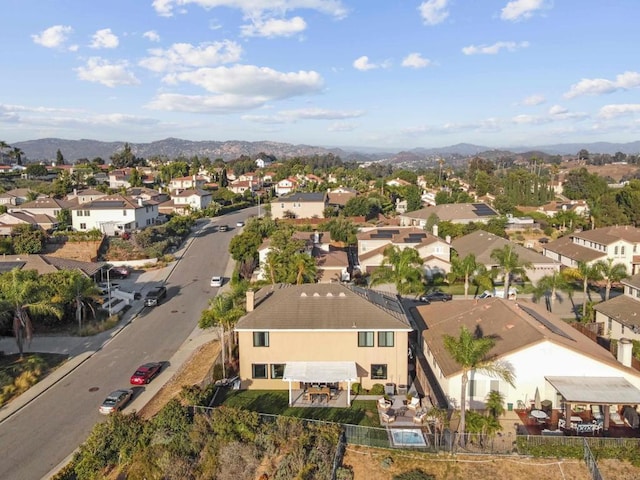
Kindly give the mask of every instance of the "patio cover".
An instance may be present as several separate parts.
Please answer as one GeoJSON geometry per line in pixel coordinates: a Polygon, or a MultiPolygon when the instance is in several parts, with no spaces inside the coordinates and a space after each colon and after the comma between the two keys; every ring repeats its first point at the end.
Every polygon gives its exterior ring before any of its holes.
{"type": "Polygon", "coordinates": [[[640,390],[633,386],[629,381],[622,377],[582,377],[561,376],[557,377],[544,377],[567,402],[576,403],[601,404],[640,404],[640,390]]]}
{"type": "Polygon", "coordinates": [[[321,383],[326,383],[347,382],[347,404],[350,405],[351,397],[351,382],[357,381],[357,371],[355,362],[287,362],[285,365],[283,380],[289,382],[289,405],[293,405],[293,399],[292,382],[321,383]]]}
{"type": "Polygon", "coordinates": [[[283,379],[285,381],[296,381],[310,383],[331,383],[347,381],[353,382],[358,380],[355,362],[286,362],[283,379]]]}

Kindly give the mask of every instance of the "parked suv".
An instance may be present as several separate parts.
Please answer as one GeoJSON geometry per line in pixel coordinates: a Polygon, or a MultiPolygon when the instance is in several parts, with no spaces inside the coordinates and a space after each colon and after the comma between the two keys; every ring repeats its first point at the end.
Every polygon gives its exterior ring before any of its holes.
{"type": "Polygon", "coordinates": [[[145,298],[145,306],[151,307],[159,305],[162,299],[166,297],[167,293],[167,289],[163,286],[159,286],[154,288],[148,292],[145,298]]]}

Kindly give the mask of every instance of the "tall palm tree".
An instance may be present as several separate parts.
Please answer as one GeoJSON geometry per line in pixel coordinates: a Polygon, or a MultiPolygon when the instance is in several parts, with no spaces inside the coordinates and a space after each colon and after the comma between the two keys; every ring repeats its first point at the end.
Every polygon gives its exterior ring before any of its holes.
{"type": "MultiPolygon", "coordinates": [[[[225,332],[231,330],[237,321],[244,313],[244,309],[236,305],[232,294],[225,293],[217,296],[210,300],[210,308],[202,312],[199,322],[199,328],[206,328],[218,325],[222,330],[222,347],[227,354],[227,358],[230,358],[231,352],[231,345],[227,345],[225,339],[226,337],[225,332]]],[[[230,340],[233,344],[233,335],[230,340]]]]}
{"type": "Polygon", "coordinates": [[[557,296],[557,291],[560,290],[565,292],[571,295],[571,285],[567,280],[565,275],[559,271],[554,271],[551,275],[547,275],[540,278],[535,287],[533,295],[534,300],[536,301],[540,298],[545,297],[549,299],[549,311],[552,312],[557,296]]]}
{"type": "Polygon", "coordinates": [[[13,330],[20,355],[22,357],[25,342],[30,342],[33,332],[31,315],[52,315],[61,320],[63,314],[62,309],[50,300],[41,297],[41,287],[36,276],[32,272],[24,271],[15,268],[0,277],[0,294],[3,305],[0,310],[12,317],[13,330]]]}
{"type": "Polygon", "coordinates": [[[2,157],[6,154],[4,152],[5,150],[10,148],[10,145],[8,144],[4,141],[0,141],[0,157],[2,157]]]}
{"type": "Polygon", "coordinates": [[[296,286],[305,283],[312,283],[316,281],[317,269],[315,260],[311,255],[304,253],[295,253],[291,259],[291,265],[294,269],[295,279],[296,286]]]}
{"type": "Polygon", "coordinates": [[[525,275],[525,268],[531,268],[532,266],[531,262],[521,261],[516,251],[514,245],[508,244],[502,248],[498,248],[492,251],[491,256],[498,264],[504,275],[504,285],[505,299],[509,297],[509,293],[510,283],[512,275],[516,274],[525,275]]]}
{"type": "Polygon", "coordinates": [[[458,338],[446,334],[443,338],[445,348],[455,362],[459,364],[462,370],[460,404],[461,410],[459,431],[462,435],[460,443],[464,444],[466,409],[466,395],[470,371],[482,372],[490,376],[502,379],[514,387],[515,376],[511,369],[507,366],[498,362],[491,360],[489,353],[496,343],[496,339],[492,337],[484,337],[475,335],[464,326],[462,326],[458,338]]]}
{"type": "Polygon", "coordinates": [[[588,301],[587,293],[589,282],[599,280],[602,278],[600,268],[595,265],[591,265],[581,261],[577,263],[577,267],[565,269],[564,273],[567,277],[575,280],[582,281],[583,285],[583,292],[584,298],[582,312],[582,318],[585,319],[587,310],[587,299],[588,301]]]}
{"type": "Polygon", "coordinates": [[[390,283],[395,284],[398,293],[402,295],[411,294],[421,294],[424,290],[424,284],[423,280],[424,276],[422,267],[423,261],[416,250],[412,248],[401,249],[394,245],[389,245],[383,252],[383,264],[371,274],[371,285],[376,285],[390,283]]]}
{"type": "Polygon", "coordinates": [[[621,281],[623,279],[627,276],[626,266],[622,263],[613,263],[613,258],[607,258],[607,261],[601,260],[594,265],[599,269],[601,277],[606,281],[605,296],[605,301],[609,300],[612,283],[621,281]]]}
{"type": "Polygon", "coordinates": [[[94,305],[100,297],[100,292],[93,281],[83,275],[78,270],[65,272],[59,289],[60,300],[64,303],[73,305],[78,326],[80,332],[82,329],[82,325],[87,309],[90,309],[95,318],[95,312],[94,305]]]}
{"type": "Polygon", "coordinates": [[[470,253],[461,259],[455,251],[454,252],[451,258],[451,272],[449,277],[455,281],[460,278],[464,278],[464,291],[465,299],[467,299],[470,282],[470,278],[478,271],[481,264],[478,263],[474,254],[470,253]]]}
{"type": "Polygon", "coordinates": [[[22,165],[22,155],[23,157],[24,153],[22,150],[17,147],[13,147],[9,152],[9,154],[10,158],[15,159],[17,165],[22,165]]]}

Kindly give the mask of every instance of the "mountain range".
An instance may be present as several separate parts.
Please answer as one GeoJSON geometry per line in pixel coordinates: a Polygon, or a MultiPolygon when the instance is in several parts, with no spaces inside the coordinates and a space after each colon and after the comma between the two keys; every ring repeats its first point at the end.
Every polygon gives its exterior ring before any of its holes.
{"type": "MultiPolygon", "coordinates": [[[[497,148],[464,143],[438,148],[417,148],[405,150],[391,150],[387,151],[364,147],[348,147],[336,148],[265,141],[254,142],[240,141],[193,141],[175,138],[168,138],[148,143],[129,143],[132,151],[137,157],[148,158],[157,157],[174,159],[181,157],[189,158],[195,156],[213,159],[221,158],[226,161],[238,158],[242,155],[254,157],[262,153],[272,155],[279,159],[303,156],[334,154],[346,161],[364,162],[369,161],[388,161],[394,163],[403,163],[441,157],[467,157],[488,152],[506,154],[521,154],[534,151],[552,155],[575,155],[583,148],[591,153],[608,154],[619,152],[630,154],[640,153],[640,141],[625,143],[615,143],[599,142],[582,144],[574,143],[524,147],[497,148]]],[[[67,163],[74,163],[79,159],[85,158],[90,160],[99,157],[107,162],[111,156],[124,148],[125,142],[106,142],[88,139],[70,140],[55,138],[45,138],[11,144],[11,146],[22,150],[27,161],[55,160],[59,149],[67,163]]]]}

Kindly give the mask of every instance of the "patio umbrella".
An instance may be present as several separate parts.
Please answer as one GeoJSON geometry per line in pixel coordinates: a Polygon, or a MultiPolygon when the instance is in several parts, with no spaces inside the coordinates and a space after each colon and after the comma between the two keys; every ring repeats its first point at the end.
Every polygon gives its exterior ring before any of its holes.
{"type": "Polygon", "coordinates": [[[534,399],[534,406],[536,410],[541,410],[542,406],[541,407],[541,402],[540,393],[538,387],[536,387],[536,389],[534,399]]]}

